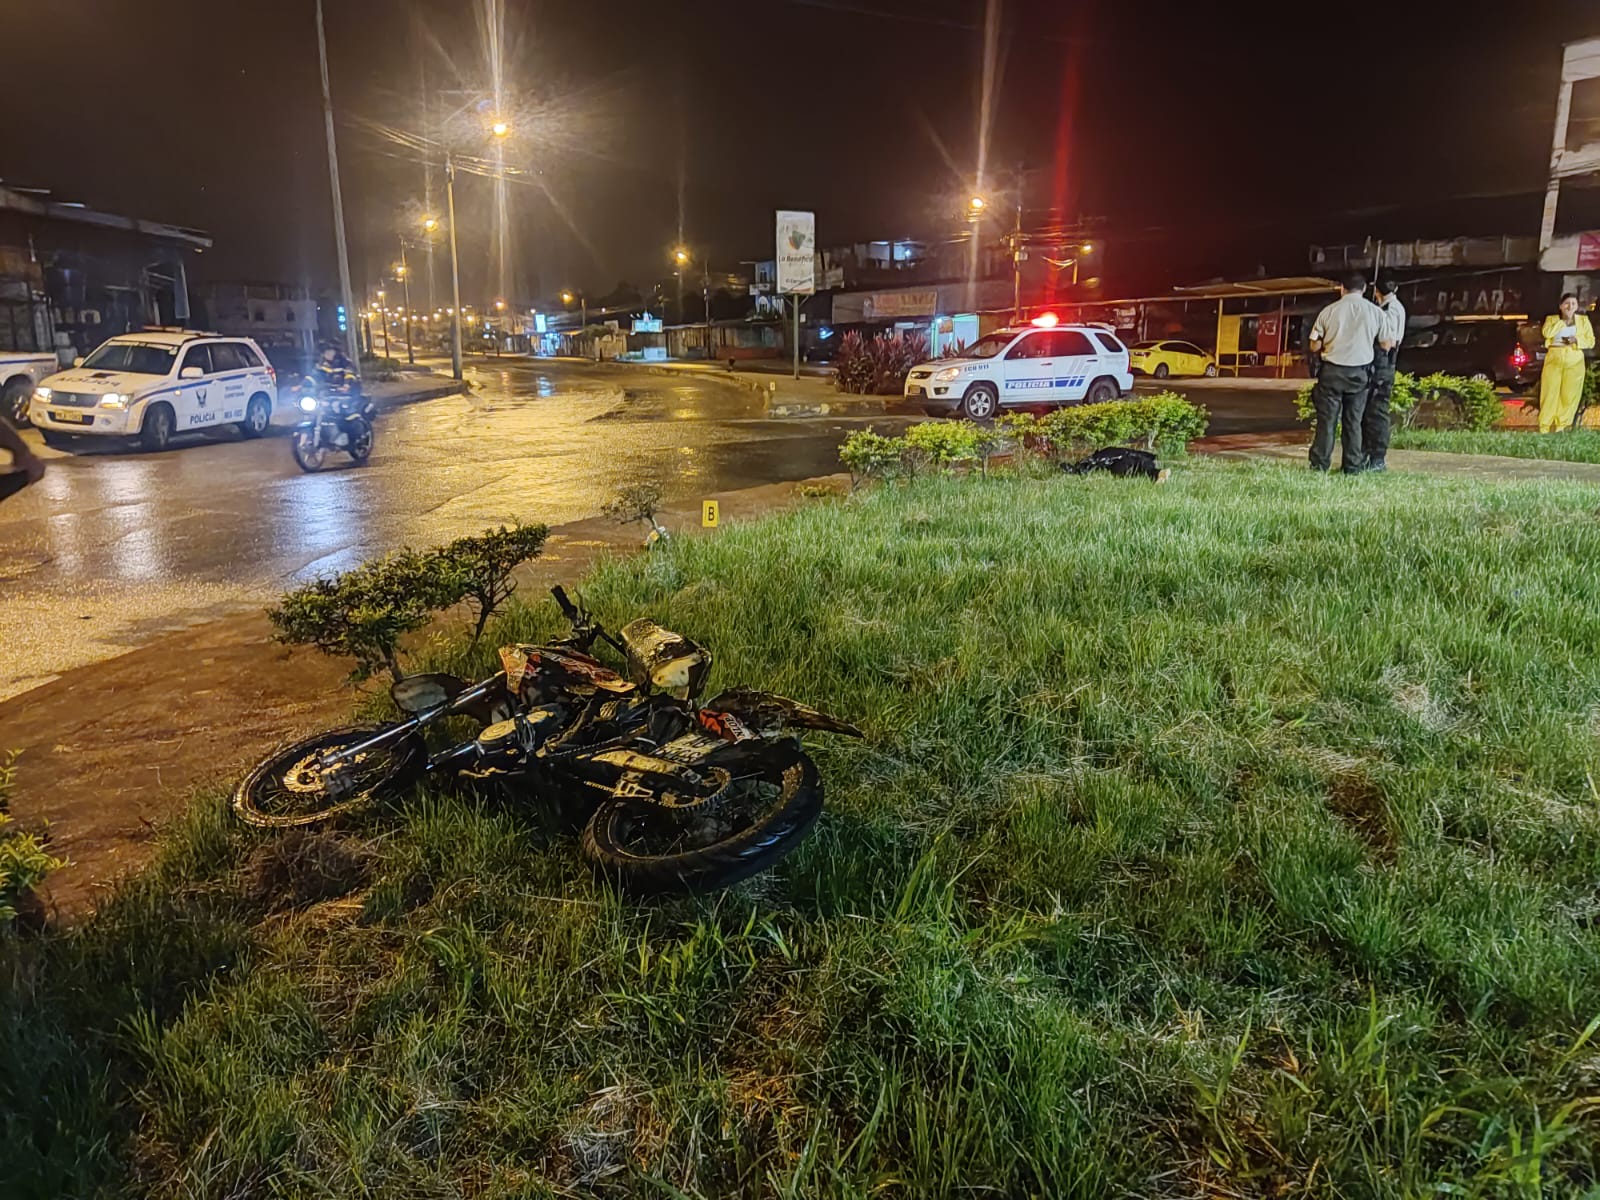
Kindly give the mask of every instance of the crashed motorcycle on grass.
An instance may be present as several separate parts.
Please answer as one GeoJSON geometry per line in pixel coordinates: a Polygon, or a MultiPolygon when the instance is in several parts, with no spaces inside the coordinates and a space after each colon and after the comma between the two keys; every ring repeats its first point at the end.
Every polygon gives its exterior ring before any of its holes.
{"type": "Polygon", "coordinates": [[[500,649],[504,671],[475,684],[443,674],[412,675],[390,690],[407,721],[332,730],[281,749],[257,766],[238,786],[232,801],[237,816],[253,825],[282,828],[316,824],[358,808],[394,799],[419,782],[446,783],[515,804],[534,803],[555,808],[581,829],[580,852],[604,875],[634,894],[705,891],[729,885],[770,867],[800,844],[821,812],[824,788],[815,764],[799,745],[799,729],[862,736],[853,725],[786,698],[739,687],[698,702],[712,659],[706,649],[643,618],[612,635],[572,604],[559,586],[552,593],[573,628],[570,636],[547,645],[516,644],[500,649]],[[424,734],[452,717],[473,717],[482,728],[467,740],[430,753],[424,734]],[[627,662],[626,678],[593,655],[595,642],[605,642],[627,662]]]}

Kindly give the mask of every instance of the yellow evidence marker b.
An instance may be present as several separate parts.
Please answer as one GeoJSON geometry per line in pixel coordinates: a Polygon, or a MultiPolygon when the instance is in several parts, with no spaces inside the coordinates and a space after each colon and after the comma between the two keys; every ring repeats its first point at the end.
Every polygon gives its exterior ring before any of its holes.
{"type": "Polygon", "coordinates": [[[714,528],[718,526],[719,518],[719,502],[715,500],[704,500],[702,506],[702,525],[706,528],[714,528]]]}

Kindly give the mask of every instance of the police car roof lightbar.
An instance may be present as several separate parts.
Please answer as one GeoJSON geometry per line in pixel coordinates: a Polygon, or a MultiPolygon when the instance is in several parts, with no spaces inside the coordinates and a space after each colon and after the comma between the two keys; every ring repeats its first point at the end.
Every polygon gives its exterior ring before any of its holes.
{"type": "Polygon", "coordinates": [[[1059,322],[1059,318],[1054,312],[1045,312],[1033,318],[1031,322],[1033,326],[1044,328],[1055,327],[1059,322]]]}

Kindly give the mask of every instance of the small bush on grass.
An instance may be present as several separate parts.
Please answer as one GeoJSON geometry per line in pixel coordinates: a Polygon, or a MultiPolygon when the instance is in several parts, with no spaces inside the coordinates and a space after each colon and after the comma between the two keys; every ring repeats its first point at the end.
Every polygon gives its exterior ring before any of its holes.
{"type": "Polygon", "coordinates": [[[611,499],[602,506],[602,514],[621,524],[643,523],[648,529],[646,545],[652,548],[670,539],[670,533],[660,522],[658,514],[663,503],[664,491],[658,480],[646,479],[626,485],[611,499]]]}
{"type": "Polygon", "coordinates": [[[897,477],[902,470],[907,446],[906,439],[885,437],[869,429],[855,431],[847,437],[840,450],[840,458],[851,474],[853,490],[869,480],[883,480],[897,477]]]}
{"type": "Polygon", "coordinates": [[[479,639],[489,621],[516,590],[511,576],[517,567],[539,555],[548,536],[548,526],[517,524],[478,535],[460,538],[434,552],[452,576],[447,591],[459,593],[471,605],[474,616],[473,643],[479,639]]]}
{"type": "MultiPolygon", "coordinates": [[[[1408,372],[1396,372],[1390,399],[1391,419],[1398,428],[1411,428],[1417,423],[1423,399],[1438,395],[1456,396],[1463,389],[1471,391],[1481,412],[1487,414],[1491,412],[1483,403],[1483,389],[1494,395],[1492,386],[1438,373],[1420,380],[1408,372]]],[[[1314,379],[1304,384],[1296,394],[1296,409],[1301,420],[1310,423],[1316,418],[1313,397],[1315,383],[1314,379]]],[[[1504,408],[1495,395],[1490,426],[1499,419],[1504,408]]]]}
{"type": "Polygon", "coordinates": [[[285,595],[279,605],[267,611],[281,642],[314,646],[328,655],[355,659],[352,681],[361,682],[386,669],[395,682],[406,676],[398,654],[402,638],[426,627],[437,612],[469,600],[475,615],[474,641],[512,590],[510,573],[523,562],[538,555],[548,534],[545,526],[516,526],[461,539],[435,551],[421,552],[408,549],[335,576],[320,578],[285,595]]]}
{"type": "Polygon", "coordinates": [[[1208,411],[1174,392],[1164,392],[1150,397],[1057,409],[1038,420],[1037,425],[1024,435],[1042,438],[1050,455],[1059,459],[1076,458],[1106,447],[1131,445],[1167,454],[1181,453],[1189,442],[1203,435],[1209,423],[1208,411]]]}
{"type": "Polygon", "coordinates": [[[14,822],[9,811],[11,798],[15,787],[17,751],[0,752],[0,933],[17,919],[19,910],[34,904],[33,889],[50,874],[66,865],[65,861],[49,854],[42,838],[34,834],[9,831],[14,822]]]}
{"type": "Polygon", "coordinates": [[[971,423],[948,421],[929,421],[912,426],[905,435],[905,443],[934,467],[947,468],[960,463],[977,459],[977,427],[971,423]]]}

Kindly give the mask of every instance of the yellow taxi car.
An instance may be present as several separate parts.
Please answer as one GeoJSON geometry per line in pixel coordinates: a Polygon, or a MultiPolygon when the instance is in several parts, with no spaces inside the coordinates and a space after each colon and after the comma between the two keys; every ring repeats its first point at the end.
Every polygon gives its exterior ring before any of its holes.
{"type": "Polygon", "coordinates": [[[1131,370],[1160,378],[1183,375],[1215,377],[1218,372],[1214,357],[1191,343],[1175,340],[1141,341],[1132,347],[1130,353],[1131,370]]]}

